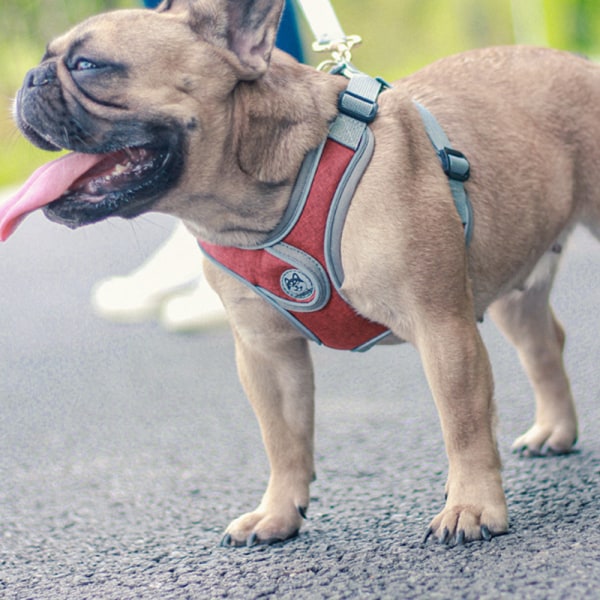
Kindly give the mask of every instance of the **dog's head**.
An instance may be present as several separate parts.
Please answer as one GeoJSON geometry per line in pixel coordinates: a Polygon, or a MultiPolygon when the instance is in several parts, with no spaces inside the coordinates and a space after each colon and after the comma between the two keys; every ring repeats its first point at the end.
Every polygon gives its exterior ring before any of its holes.
{"type": "MultiPolygon", "coordinates": [[[[278,90],[266,78],[284,0],[166,0],[155,10],[123,10],[92,17],[50,43],[40,64],[28,73],[15,101],[14,114],[20,130],[34,145],[51,150],[67,149],[74,152],[44,169],[29,184],[25,195],[5,208],[2,238],[6,238],[25,214],[44,205],[47,217],[75,228],[113,215],[132,217],[151,209],[187,216],[181,205],[195,198],[215,196],[216,177],[235,179],[240,172],[268,187],[291,178],[307,149],[318,144],[325,131],[326,121],[306,125],[300,110],[277,100],[278,90]],[[285,167],[277,158],[287,144],[285,167]]],[[[290,57],[278,56],[278,62],[290,68],[301,68],[290,57]]],[[[299,104],[315,104],[306,89],[304,98],[293,100],[299,104]]]]}

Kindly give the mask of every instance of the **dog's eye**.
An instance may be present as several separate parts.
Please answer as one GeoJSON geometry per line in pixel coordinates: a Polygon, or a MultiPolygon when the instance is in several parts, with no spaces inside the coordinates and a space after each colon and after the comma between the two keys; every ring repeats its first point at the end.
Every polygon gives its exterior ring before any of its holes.
{"type": "Polygon", "coordinates": [[[74,61],[72,65],[71,69],[75,71],[84,71],[88,70],[97,69],[98,65],[92,61],[88,59],[84,58],[79,58],[74,61]]]}

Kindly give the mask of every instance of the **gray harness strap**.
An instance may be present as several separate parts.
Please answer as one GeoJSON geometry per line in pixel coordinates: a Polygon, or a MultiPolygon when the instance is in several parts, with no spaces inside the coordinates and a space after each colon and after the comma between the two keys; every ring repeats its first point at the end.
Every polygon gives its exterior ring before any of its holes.
{"type": "MultiPolygon", "coordinates": [[[[356,150],[369,123],[374,120],[378,109],[377,99],[380,93],[391,86],[379,78],[373,78],[355,69],[352,65],[344,63],[331,72],[345,75],[350,80],[346,89],[340,96],[339,103],[340,113],[330,129],[329,137],[344,145],[356,150]]],[[[454,149],[443,129],[433,115],[421,104],[415,101],[415,105],[419,111],[426,132],[438,156],[443,170],[447,177],[455,206],[463,226],[466,246],[470,244],[473,232],[473,213],[472,206],[464,186],[470,175],[470,165],[465,155],[454,149]]]]}
{"type": "Polygon", "coordinates": [[[329,133],[330,138],[354,150],[358,147],[364,132],[369,124],[375,119],[378,109],[377,99],[381,92],[390,86],[382,80],[374,78],[359,72],[354,72],[350,75],[347,71],[345,75],[351,77],[346,88],[340,95],[338,103],[339,112],[338,116],[331,126],[329,133]]]}
{"type": "Polygon", "coordinates": [[[468,161],[462,153],[452,148],[451,144],[443,129],[433,115],[422,105],[415,101],[415,105],[419,111],[427,134],[438,155],[443,169],[448,178],[449,183],[455,206],[463,225],[466,245],[470,244],[473,228],[473,215],[472,206],[463,183],[470,177],[470,166],[468,161]]]}

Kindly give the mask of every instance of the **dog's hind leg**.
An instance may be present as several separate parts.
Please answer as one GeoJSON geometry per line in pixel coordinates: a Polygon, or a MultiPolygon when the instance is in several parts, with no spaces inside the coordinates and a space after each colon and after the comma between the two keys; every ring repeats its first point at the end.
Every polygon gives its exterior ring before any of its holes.
{"type": "Polygon", "coordinates": [[[545,453],[565,453],[571,450],[577,439],[577,419],[569,381],[565,370],[562,356],[565,340],[565,335],[549,304],[549,295],[558,264],[560,246],[544,255],[527,280],[522,290],[515,290],[502,297],[490,306],[490,315],[503,333],[516,347],[521,362],[528,376],[534,391],[536,406],[535,422],[529,430],[514,441],[513,449],[528,455],[539,455],[545,453]]]}

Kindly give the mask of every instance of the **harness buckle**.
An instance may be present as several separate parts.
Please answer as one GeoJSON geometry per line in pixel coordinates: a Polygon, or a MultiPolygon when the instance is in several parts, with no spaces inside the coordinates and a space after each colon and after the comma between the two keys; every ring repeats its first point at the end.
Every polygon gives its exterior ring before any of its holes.
{"type": "Polygon", "coordinates": [[[470,175],[470,165],[467,159],[463,153],[452,148],[445,147],[437,152],[440,160],[442,168],[447,177],[460,182],[464,182],[468,180],[470,175]]]}
{"type": "Polygon", "coordinates": [[[353,118],[366,123],[371,123],[376,117],[378,109],[378,103],[360,95],[355,94],[347,90],[340,94],[338,104],[339,110],[343,113],[353,118]]]}
{"type": "Polygon", "coordinates": [[[375,119],[379,107],[377,101],[378,96],[385,88],[385,82],[370,77],[358,72],[351,75],[347,88],[339,95],[338,106],[340,112],[350,117],[363,123],[369,124],[375,119]]]}

